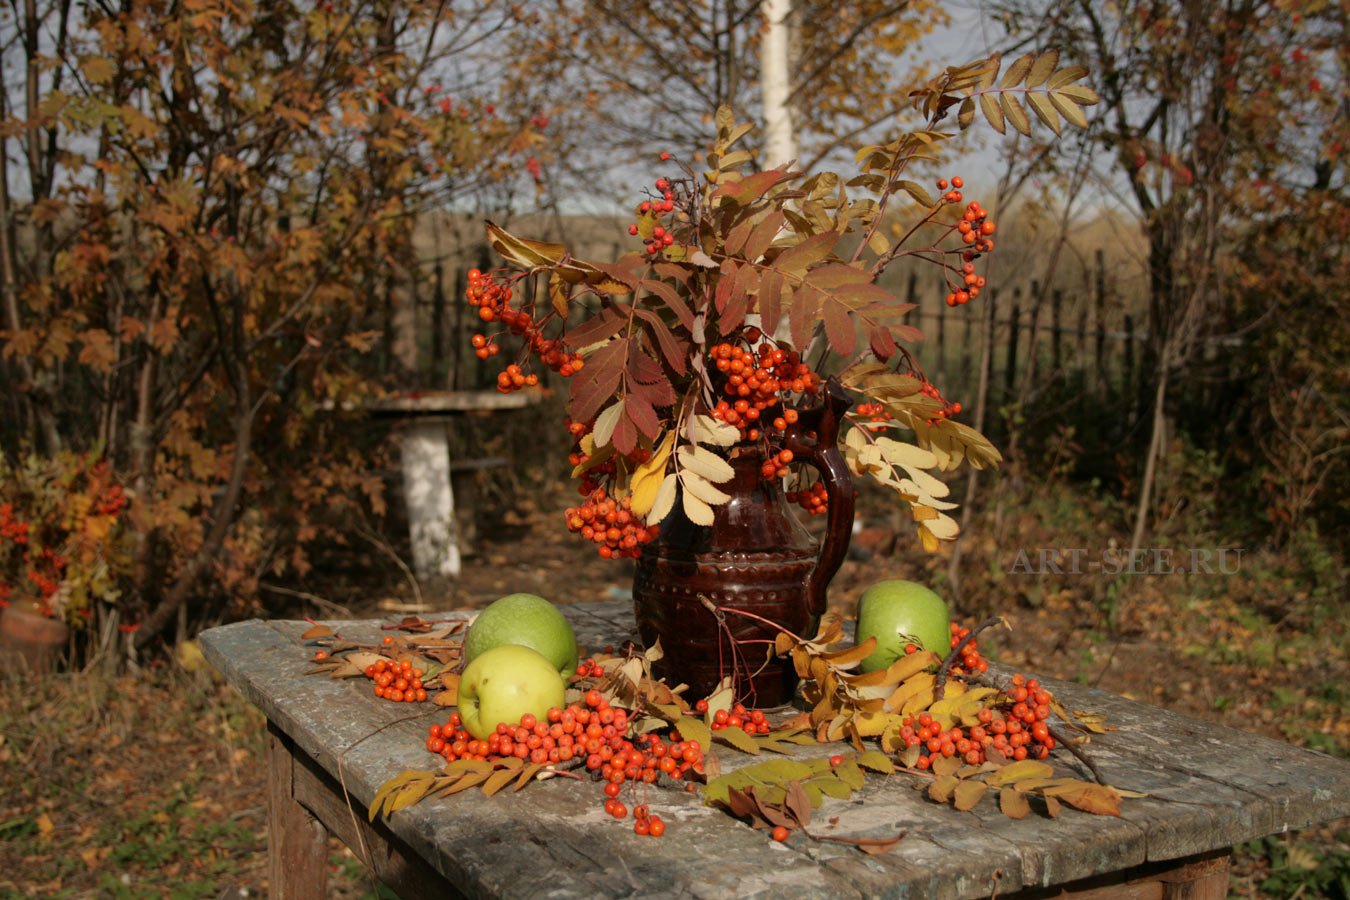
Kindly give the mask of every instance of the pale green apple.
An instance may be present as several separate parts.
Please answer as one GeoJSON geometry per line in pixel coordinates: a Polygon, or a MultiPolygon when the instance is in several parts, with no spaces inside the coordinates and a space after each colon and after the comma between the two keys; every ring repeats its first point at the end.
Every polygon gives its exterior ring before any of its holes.
{"type": "Polygon", "coordinates": [[[484,609],[471,624],[464,642],[464,659],[471,663],[483,652],[496,647],[513,644],[529,647],[547,658],[565,678],[574,673],[578,663],[578,648],[574,632],[569,622],[555,606],[547,600],[534,594],[514,593],[500,598],[484,609]]]}
{"type": "Polygon", "coordinates": [[[877,639],[876,650],[861,663],[861,671],[868,672],[883,669],[903,655],[905,646],[910,643],[945,658],[950,648],[950,621],[947,605],[941,597],[925,586],[913,582],[895,579],[878,582],[867,589],[859,600],[856,638],[859,643],[874,635],[877,639]]]}
{"type": "Polygon", "coordinates": [[[534,650],[520,645],[506,644],[483,652],[464,669],[459,686],[458,703],[463,725],[475,737],[484,741],[502,722],[514,725],[528,712],[542,721],[550,708],[564,706],[565,682],[552,662],[534,650]]]}

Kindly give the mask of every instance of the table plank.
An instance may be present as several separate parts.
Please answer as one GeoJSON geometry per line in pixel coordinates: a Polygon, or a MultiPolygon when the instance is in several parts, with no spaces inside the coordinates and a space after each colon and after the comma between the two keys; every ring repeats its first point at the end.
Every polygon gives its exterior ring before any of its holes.
{"type": "MultiPolygon", "coordinates": [[[[535,784],[516,796],[461,796],[423,803],[393,815],[387,826],[464,894],[484,897],[672,895],[703,896],[847,897],[852,896],[967,898],[1071,882],[1134,866],[1195,856],[1268,834],[1350,815],[1350,765],[1323,754],[1203,722],[1078,685],[1045,681],[1067,708],[1098,711],[1121,730],[1094,738],[1088,749],[1109,782],[1150,793],[1148,798],[1125,800],[1119,819],[1065,811],[1059,819],[1008,820],[988,798],[970,814],[929,803],[913,777],[869,778],[869,786],[849,801],[830,800],[814,814],[813,832],[861,838],[908,834],[892,852],[872,858],[846,846],[795,837],[789,845],[771,844],[766,836],[677,789],[652,788],[646,802],[670,824],[662,840],[642,839],[603,813],[597,786],[561,779],[535,784]]],[[[250,621],[208,630],[200,639],[209,660],[295,744],[344,785],[359,816],[381,782],[407,768],[431,768],[438,761],[422,748],[428,724],[445,719],[445,711],[395,705],[371,696],[365,680],[337,681],[304,675],[309,656],[297,641],[308,623],[250,621]]],[[[617,646],[635,633],[630,603],[562,605],[584,647],[617,646]]],[[[375,640],[377,623],[339,622],[342,633],[375,640]]],[[[726,767],[744,764],[749,758],[721,753],[726,767]]],[[[822,748],[807,748],[802,755],[822,755],[822,748]]]]}

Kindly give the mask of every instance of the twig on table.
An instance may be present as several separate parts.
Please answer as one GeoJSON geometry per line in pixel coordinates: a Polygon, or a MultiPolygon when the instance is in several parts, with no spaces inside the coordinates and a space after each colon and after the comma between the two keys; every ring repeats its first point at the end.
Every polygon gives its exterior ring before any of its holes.
{"type": "Polygon", "coordinates": [[[934,702],[943,699],[945,692],[945,686],[951,666],[960,658],[962,650],[983,631],[989,628],[1000,624],[1010,628],[1003,617],[993,617],[980,623],[970,630],[968,634],[958,642],[943,661],[936,678],[934,686],[934,702]]]}
{"type": "Polygon", "coordinates": [[[1102,785],[1108,784],[1093,761],[1064,734],[1056,729],[1048,727],[1048,733],[1056,742],[1064,747],[1090,770],[1095,780],[1102,785]]]}
{"type": "Polygon", "coordinates": [[[354,617],[350,610],[333,601],[312,593],[286,588],[276,585],[260,582],[259,587],[269,592],[301,599],[341,617],[349,619],[354,617]]]}
{"type": "Polygon", "coordinates": [[[820,842],[831,842],[844,844],[860,848],[867,847],[887,847],[897,843],[906,836],[907,832],[902,830],[899,834],[892,838],[869,839],[863,838],[850,838],[813,834],[805,829],[801,832],[811,839],[820,842]]]}

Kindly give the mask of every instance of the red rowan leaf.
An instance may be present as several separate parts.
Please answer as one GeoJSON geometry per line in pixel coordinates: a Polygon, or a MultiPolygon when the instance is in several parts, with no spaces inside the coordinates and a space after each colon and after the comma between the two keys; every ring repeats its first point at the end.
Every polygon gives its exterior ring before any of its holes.
{"type": "Polygon", "coordinates": [[[874,355],[882,361],[886,361],[895,353],[897,346],[890,332],[886,327],[878,325],[868,328],[868,335],[869,345],[874,355]]]}
{"type": "Polygon", "coordinates": [[[724,252],[730,255],[735,255],[740,252],[751,233],[754,224],[752,217],[746,217],[739,222],[727,233],[723,248],[724,252]]]}
{"type": "Polygon", "coordinates": [[[840,236],[838,232],[826,231],[807,238],[800,243],[781,252],[772,264],[773,268],[787,275],[803,276],[809,268],[825,259],[830,255],[840,236]]]}
{"type": "Polygon", "coordinates": [[[816,290],[807,285],[794,292],[789,320],[791,338],[796,346],[804,348],[808,346],[812,330],[820,312],[820,303],[822,295],[816,290]]]}
{"type": "Polygon", "coordinates": [[[563,337],[564,342],[576,352],[600,343],[614,336],[623,328],[627,321],[627,306],[616,305],[568,330],[563,337]]]}
{"type": "Polygon", "coordinates": [[[856,347],[856,333],[847,308],[839,301],[832,297],[826,297],[822,307],[823,317],[826,333],[831,349],[842,355],[850,355],[856,347]]]}
{"type": "Polygon", "coordinates": [[[744,246],[742,255],[745,259],[753,261],[762,257],[782,229],[786,220],[782,212],[778,210],[772,210],[754,228],[744,246]]]}
{"type": "Polygon", "coordinates": [[[626,397],[625,414],[642,434],[650,440],[655,439],[661,428],[661,422],[651,403],[639,392],[633,391],[626,397]]]}
{"type": "MultiPolygon", "coordinates": [[[[714,307],[719,314],[723,312],[731,298],[736,286],[736,277],[739,267],[735,260],[728,259],[722,264],[720,277],[714,290],[714,307]]],[[[725,329],[722,333],[726,333],[725,329]]]]}
{"type": "Polygon", "coordinates": [[[611,398],[619,386],[623,371],[623,353],[626,345],[621,341],[615,341],[603,346],[591,355],[581,373],[572,379],[570,403],[571,415],[575,421],[589,422],[609,398],[611,398]]]}
{"type": "Polygon", "coordinates": [[[866,284],[871,282],[872,277],[866,270],[847,264],[837,263],[819,267],[811,270],[805,277],[805,281],[823,290],[828,291],[848,285],[866,284]]]}
{"type": "Polygon", "coordinates": [[[778,271],[771,269],[762,273],[758,298],[758,307],[761,318],[761,324],[764,331],[771,335],[776,333],[781,319],[781,296],[783,285],[783,277],[778,271]]]}
{"type": "Polygon", "coordinates": [[[897,341],[916,342],[924,340],[926,336],[921,330],[913,326],[905,325],[896,325],[890,327],[891,334],[897,341]]]}
{"type": "Polygon", "coordinates": [[[688,305],[675,288],[661,281],[649,279],[641,282],[641,287],[660,298],[675,315],[682,325],[686,328],[692,327],[693,321],[693,314],[688,305]]]}
{"type": "Polygon", "coordinates": [[[636,448],[637,436],[637,431],[631,418],[627,414],[619,417],[612,436],[611,441],[617,453],[626,454],[630,453],[636,448]]]}
{"type": "Polygon", "coordinates": [[[655,312],[645,309],[638,309],[637,314],[646,324],[648,333],[652,336],[667,364],[678,376],[687,372],[687,361],[688,343],[677,338],[663,320],[655,312]]]}
{"type": "Polygon", "coordinates": [[[731,180],[721,183],[713,194],[714,198],[725,197],[740,205],[749,205],[761,197],[777,184],[794,176],[782,170],[770,170],[752,174],[739,180],[731,180]]]}

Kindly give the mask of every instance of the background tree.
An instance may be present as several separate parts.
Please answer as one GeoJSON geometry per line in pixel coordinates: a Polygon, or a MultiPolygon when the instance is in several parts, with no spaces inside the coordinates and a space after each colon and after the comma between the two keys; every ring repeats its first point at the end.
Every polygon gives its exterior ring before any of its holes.
{"type": "Polygon", "coordinates": [[[307,545],[361,509],[381,509],[381,489],[358,447],[371,441],[342,412],[381,387],[374,351],[389,318],[379,299],[390,281],[413,278],[410,234],[416,213],[492,179],[510,177],[535,136],[472,93],[480,86],[449,81],[452,64],[510,20],[490,3],[174,3],[138,0],[117,6],[28,1],[3,21],[4,168],[0,184],[0,268],[4,277],[3,390],[10,411],[0,432],[6,452],[66,446],[106,454],[130,490],[136,562],[130,604],[96,612],[140,624],[134,642],[144,646],[194,597],[250,605],[264,576],[305,571],[307,545]]]}
{"type": "Polygon", "coordinates": [[[792,116],[802,167],[809,170],[832,151],[860,146],[870,130],[904,110],[918,74],[900,62],[903,54],[945,17],[939,5],[929,0],[830,2],[814,0],[698,0],[668,4],[633,4],[603,0],[557,0],[524,8],[533,46],[522,56],[517,92],[534,95],[573,139],[560,149],[560,164],[570,184],[594,191],[598,173],[614,170],[617,149],[632,159],[648,158],[662,149],[690,159],[701,150],[717,109],[724,105],[758,115],[763,105],[761,48],[770,20],[777,26],[776,33],[790,45],[790,84],[772,79],[792,116]]]}
{"type": "MultiPolygon", "coordinates": [[[[1325,150],[1335,143],[1336,116],[1343,116],[1345,10],[1334,4],[1233,0],[1229,2],[1169,2],[1140,0],[1104,6],[1082,0],[1056,0],[1050,3],[998,3],[995,8],[1012,36],[1061,48],[1094,70],[1104,105],[1085,139],[1105,152],[1090,156],[1099,188],[1135,213],[1147,242],[1147,331],[1149,432],[1133,533],[1135,547],[1144,540],[1158,464],[1179,407],[1206,369],[1226,364],[1212,352],[1217,338],[1251,332],[1253,308],[1240,320],[1235,290],[1241,267],[1231,249],[1261,224],[1248,217],[1253,180],[1273,181],[1299,192],[1315,186],[1343,185],[1343,166],[1325,150]]],[[[1244,402],[1264,404],[1265,386],[1244,402]]]]}

